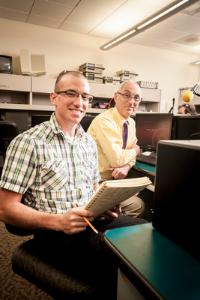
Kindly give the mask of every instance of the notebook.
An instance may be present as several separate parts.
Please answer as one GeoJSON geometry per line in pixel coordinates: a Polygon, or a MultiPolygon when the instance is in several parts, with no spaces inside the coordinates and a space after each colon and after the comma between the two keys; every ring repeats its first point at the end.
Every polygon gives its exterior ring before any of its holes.
{"type": "Polygon", "coordinates": [[[184,141],[172,140],[170,141],[161,141],[158,143],[157,160],[155,187],[155,192],[154,197],[155,201],[155,205],[152,223],[155,229],[178,244],[198,259],[200,259],[200,248],[199,244],[200,226],[200,177],[199,173],[200,169],[200,140],[186,140],[184,141]]]}

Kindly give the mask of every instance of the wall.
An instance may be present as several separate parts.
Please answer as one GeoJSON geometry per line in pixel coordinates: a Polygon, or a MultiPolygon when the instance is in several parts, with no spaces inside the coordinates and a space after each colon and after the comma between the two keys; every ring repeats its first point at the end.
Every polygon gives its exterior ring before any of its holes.
{"type": "Polygon", "coordinates": [[[15,56],[19,56],[20,49],[27,49],[33,54],[44,54],[46,60],[47,76],[54,79],[58,73],[64,69],[78,69],[78,66],[86,62],[102,63],[105,67],[104,76],[115,76],[115,72],[122,69],[134,71],[139,74],[136,80],[154,81],[159,82],[159,87],[162,91],[161,111],[166,112],[169,110],[172,104],[172,98],[176,99],[176,107],[178,102],[178,98],[179,88],[187,86],[193,86],[199,79],[199,67],[189,64],[198,58],[193,55],[182,54],[175,52],[137,45],[126,42],[108,51],[103,51],[98,48],[107,41],[105,39],[90,37],[83,35],[34,25],[11,21],[4,19],[0,19],[0,35],[1,39],[0,48],[0,53],[15,56]]]}

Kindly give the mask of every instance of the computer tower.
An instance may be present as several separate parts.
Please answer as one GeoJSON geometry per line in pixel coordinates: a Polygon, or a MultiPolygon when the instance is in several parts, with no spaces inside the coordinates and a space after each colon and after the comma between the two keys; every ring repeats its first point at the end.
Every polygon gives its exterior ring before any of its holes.
{"type": "Polygon", "coordinates": [[[155,229],[175,242],[183,247],[187,251],[198,259],[200,259],[200,248],[199,244],[200,224],[200,178],[199,174],[200,166],[200,140],[192,140],[178,141],[172,140],[170,141],[161,141],[158,143],[157,164],[156,169],[155,190],[154,199],[155,203],[153,218],[153,225],[155,229]]]}

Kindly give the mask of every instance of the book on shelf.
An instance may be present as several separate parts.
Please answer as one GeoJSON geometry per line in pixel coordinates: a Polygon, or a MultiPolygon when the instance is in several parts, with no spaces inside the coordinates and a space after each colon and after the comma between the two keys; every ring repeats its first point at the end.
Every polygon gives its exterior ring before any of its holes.
{"type": "Polygon", "coordinates": [[[144,176],[144,177],[125,179],[113,180],[109,180],[102,182],[96,192],[94,193],[85,206],[85,208],[93,211],[95,216],[96,217],[100,215],[108,210],[113,208],[125,200],[136,194],[152,183],[148,177],[144,176]]]}

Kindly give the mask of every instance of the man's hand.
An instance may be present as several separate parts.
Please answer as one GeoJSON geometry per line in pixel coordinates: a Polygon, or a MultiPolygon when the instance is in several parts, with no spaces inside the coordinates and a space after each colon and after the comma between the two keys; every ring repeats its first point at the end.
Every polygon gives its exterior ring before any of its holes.
{"type": "Polygon", "coordinates": [[[114,207],[114,208],[107,211],[99,217],[101,218],[99,219],[114,219],[118,218],[120,211],[119,206],[118,206],[114,207]]]}
{"type": "Polygon", "coordinates": [[[121,167],[114,168],[112,172],[112,177],[115,179],[122,179],[126,178],[128,173],[130,169],[130,166],[129,165],[125,165],[121,167]]]}
{"type": "Polygon", "coordinates": [[[83,217],[90,219],[94,217],[93,213],[90,211],[80,207],[76,207],[69,210],[69,211],[62,215],[60,215],[60,221],[61,231],[62,231],[67,234],[71,234],[78,233],[85,230],[87,225],[83,217]]]}

